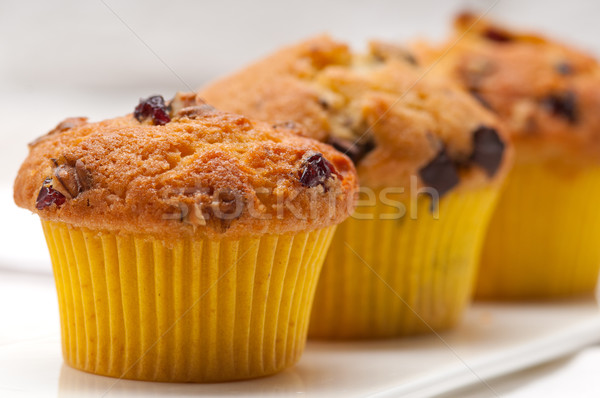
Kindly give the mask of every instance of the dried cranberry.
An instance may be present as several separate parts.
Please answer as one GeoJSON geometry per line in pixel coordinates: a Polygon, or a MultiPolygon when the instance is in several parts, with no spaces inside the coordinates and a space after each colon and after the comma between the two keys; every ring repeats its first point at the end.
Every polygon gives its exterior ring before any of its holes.
{"type": "Polygon", "coordinates": [[[548,111],[556,116],[560,116],[566,119],[570,122],[573,123],[577,122],[577,102],[575,93],[571,91],[566,91],[564,92],[552,93],[542,100],[542,106],[548,111]]]}
{"type": "Polygon", "coordinates": [[[64,195],[58,191],[53,188],[51,184],[53,179],[49,178],[46,178],[36,200],[36,209],[41,210],[54,204],[55,204],[59,207],[65,203],[66,199],[64,195]]]}
{"type": "Polygon", "coordinates": [[[327,190],[325,185],[326,181],[332,177],[332,173],[336,173],[334,166],[326,159],[325,159],[321,153],[315,153],[306,159],[303,166],[300,177],[300,182],[307,187],[314,187],[321,185],[327,190]]]}
{"type": "Polygon", "coordinates": [[[134,117],[141,122],[151,117],[154,125],[163,125],[171,121],[163,96],[155,95],[141,100],[134,110],[134,117]]]}
{"type": "Polygon", "coordinates": [[[327,143],[346,155],[352,160],[355,165],[367,155],[371,151],[374,149],[375,145],[374,141],[370,139],[363,142],[354,142],[351,140],[341,138],[333,136],[329,136],[327,143]]]}
{"type": "Polygon", "coordinates": [[[483,32],[482,35],[487,39],[495,42],[502,43],[506,43],[512,41],[513,39],[510,34],[507,33],[503,31],[493,28],[489,28],[483,32]]]}
{"type": "Polygon", "coordinates": [[[419,174],[424,183],[437,190],[440,197],[446,193],[459,183],[459,177],[456,165],[448,155],[444,147],[433,160],[424,167],[420,169],[419,174]]]}
{"type": "Polygon", "coordinates": [[[474,133],[473,138],[473,144],[474,148],[471,156],[471,160],[483,168],[490,177],[494,176],[502,162],[505,145],[495,129],[481,125],[474,133]]]}

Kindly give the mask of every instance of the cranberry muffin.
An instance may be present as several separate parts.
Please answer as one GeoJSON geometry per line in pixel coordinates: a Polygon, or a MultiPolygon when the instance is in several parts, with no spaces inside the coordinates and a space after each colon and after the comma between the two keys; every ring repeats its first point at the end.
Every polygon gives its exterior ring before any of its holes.
{"type": "Polygon", "coordinates": [[[316,338],[346,339],[391,337],[446,329],[456,324],[470,299],[482,237],[498,191],[509,166],[510,150],[504,137],[503,128],[496,117],[464,90],[447,79],[427,76],[411,54],[398,46],[373,41],[367,53],[354,52],[344,43],[322,36],[285,48],[242,70],[209,85],[199,92],[202,97],[222,108],[286,126],[330,144],[350,156],[357,168],[361,185],[361,200],[353,216],[340,225],[329,251],[318,288],[308,336],[316,338]]]}
{"type": "Polygon", "coordinates": [[[159,95],[141,101],[133,114],[92,124],[84,118],[70,118],[31,145],[30,151],[15,180],[15,202],[40,216],[50,251],[58,293],[64,358],[69,365],[88,372],[120,378],[177,382],[208,382],[252,378],[274,373],[296,363],[304,348],[310,309],[320,269],[336,225],[351,213],[358,180],[351,160],[328,145],[246,117],[217,111],[192,94],[179,94],[167,104],[159,95]]]}

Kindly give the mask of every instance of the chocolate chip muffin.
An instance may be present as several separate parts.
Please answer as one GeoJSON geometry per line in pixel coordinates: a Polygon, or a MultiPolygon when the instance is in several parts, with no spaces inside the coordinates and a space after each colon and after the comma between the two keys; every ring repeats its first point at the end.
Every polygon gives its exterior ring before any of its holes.
{"type": "Polygon", "coordinates": [[[335,228],[352,210],[358,182],[352,161],[326,144],[291,133],[288,129],[215,110],[192,94],[179,94],[167,104],[160,95],[141,100],[133,114],[92,124],[84,118],[67,119],[32,145],[15,181],[15,203],[40,215],[50,252],[57,286],[62,330],[63,353],[67,363],[75,368],[102,375],[143,380],[190,382],[224,381],[269,375],[289,366],[299,359],[305,343],[309,313],[318,275],[335,228]]]}
{"type": "Polygon", "coordinates": [[[400,47],[374,41],[366,54],[355,53],[345,44],[324,36],[288,47],[232,75],[209,85],[199,92],[202,97],[222,108],[288,127],[330,144],[350,157],[356,165],[362,189],[359,205],[353,216],[340,225],[328,254],[316,295],[309,335],[316,338],[365,338],[388,337],[445,329],[456,323],[469,299],[483,232],[500,185],[509,165],[510,151],[497,118],[468,93],[447,79],[428,77],[409,52],[400,47]]]}
{"type": "Polygon", "coordinates": [[[443,45],[419,43],[414,46],[415,54],[424,63],[439,62],[433,73],[452,77],[471,92],[474,97],[504,120],[516,149],[516,161],[493,217],[484,247],[477,293],[480,298],[545,298],[590,293],[595,289],[600,263],[600,212],[593,206],[600,193],[600,72],[597,61],[591,56],[555,41],[533,34],[512,30],[488,21],[478,21],[471,14],[463,14],[455,20],[455,34],[443,45]]]}

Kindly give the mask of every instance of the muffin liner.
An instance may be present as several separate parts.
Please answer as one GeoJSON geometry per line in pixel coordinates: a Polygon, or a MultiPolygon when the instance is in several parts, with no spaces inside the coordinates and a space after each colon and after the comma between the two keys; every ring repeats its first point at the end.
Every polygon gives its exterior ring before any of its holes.
{"type": "Polygon", "coordinates": [[[63,354],[66,362],[74,368],[97,374],[129,379],[176,382],[210,382],[258,377],[275,373],[295,363],[304,349],[310,309],[319,272],[335,227],[291,235],[268,235],[237,240],[215,240],[192,238],[163,241],[152,237],[97,231],[73,227],[64,223],[42,221],[51,256],[57,288],[61,325],[63,354]]]}
{"type": "Polygon", "coordinates": [[[373,219],[357,219],[356,214],[339,225],[328,253],[317,289],[309,331],[309,338],[343,339],[381,338],[415,334],[449,328],[456,324],[471,297],[483,236],[497,194],[498,188],[487,187],[481,189],[452,191],[440,199],[438,220],[431,211],[430,200],[419,200],[417,206],[417,218],[410,217],[410,211],[399,219],[384,219],[391,208],[380,202],[372,207],[359,209],[361,215],[369,214],[373,219]]]}
{"type": "Polygon", "coordinates": [[[555,298],[594,292],[597,281],[600,264],[600,212],[597,207],[600,196],[600,168],[594,167],[576,170],[561,170],[547,164],[520,163],[515,165],[509,176],[498,202],[498,206],[492,217],[482,254],[482,262],[475,296],[484,299],[526,299],[555,298]]]}

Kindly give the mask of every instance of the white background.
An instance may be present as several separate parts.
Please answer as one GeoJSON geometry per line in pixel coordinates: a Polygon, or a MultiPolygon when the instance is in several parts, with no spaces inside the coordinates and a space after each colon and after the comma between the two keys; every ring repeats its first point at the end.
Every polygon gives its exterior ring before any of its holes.
{"type": "MultiPolygon", "coordinates": [[[[31,1],[0,0],[0,152],[0,183],[11,183],[18,166],[26,153],[26,142],[50,130],[59,121],[68,116],[88,116],[93,120],[130,113],[140,97],[159,92],[167,97],[176,91],[199,87],[206,81],[227,73],[285,44],[323,32],[328,32],[359,47],[372,37],[400,40],[422,37],[441,38],[449,29],[451,17],[459,11],[468,8],[484,11],[495,1],[435,0],[335,0],[280,1],[276,0],[224,1],[140,0],[136,1],[94,0],[31,1]]],[[[600,55],[600,2],[592,0],[550,1],[546,0],[499,0],[488,15],[516,26],[528,26],[600,55]]]]}
{"type": "MultiPolygon", "coordinates": [[[[87,116],[95,120],[131,112],[140,97],[156,93],[170,97],[174,92],[198,88],[208,80],[227,73],[285,44],[325,31],[360,48],[370,38],[375,37],[402,41],[418,37],[442,38],[449,29],[452,16],[465,8],[482,12],[490,7],[495,1],[427,0],[393,1],[341,1],[309,0],[290,2],[272,0],[236,1],[209,1],[155,0],[118,2],[114,0],[60,1],[29,0],[23,1],[0,0],[0,215],[3,224],[10,224],[14,229],[0,228],[0,270],[6,268],[50,273],[40,233],[34,218],[12,205],[11,186],[19,165],[27,153],[26,143],[49,130],[58,122],[68,116],[87,116]]],[[[517,26],[524,26],[553,36],[596,54],[600,54],[600,1],[500,0],[489,12],[490,17],[517,26]]],[[[600,366],[600,354],[591,348],[578,357],[495,382],[494,388],[504,396],[565,396],[570,389],[577,392],[574,396],[600,396],[599,382],[589,373],[600,366]]],[[[469,396],[489,396],[490,392],[473,390],[469,396]]],[[[4,335],[10,335],[10,319],[2,326],[4,335]]]]}

